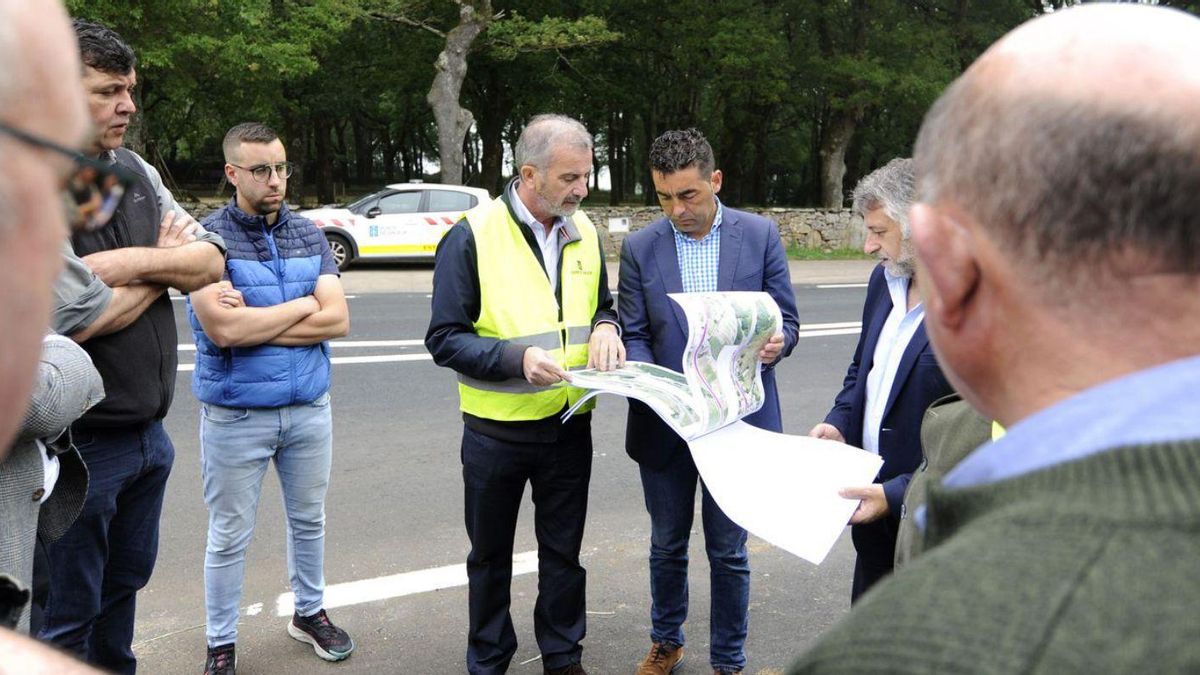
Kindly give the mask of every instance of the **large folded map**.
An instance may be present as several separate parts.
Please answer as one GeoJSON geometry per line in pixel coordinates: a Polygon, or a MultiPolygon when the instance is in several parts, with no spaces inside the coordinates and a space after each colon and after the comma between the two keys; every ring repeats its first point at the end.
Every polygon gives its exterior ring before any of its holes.
{"type": "Polygon", "coordinates": [[[630,362],[614,371],[583,370],[571,372],[572,384],[591,390],[567,413],[568,417],[583,401],[600,393],[613,393],[643,401],[687,442],[698,470],[714,499],[731,519],[761,538],[819,565],[837,540],[858,503],[839,497],[838,488],[871,484],[882,463],[878,456],[837,442],[762,430],[739,420],[761,408],[765,398],[758,352],[771,336],[779,333],[783,322],[777,305],[768,294],[759,292],[675,293],[668,296],[680,307],[688,327],[688,339],[682,358],[683,373],[650,363],[630,362]]]}
{"type": "Polygon", "coordinates": [[[679,293],[668,296],[680,306],[691,330],[683,355],[684,374],[655,364],[633,361],[614,371],[583,370],[572,373],[572,384],[592,390],[583,400],[602,392],[618,394],[643,401],[659,415],[685,440],[691,440],[732,423],[762,408],[764,396],[758,352],[767,341],[781,330],[782,320],[778,305],[766,292],[722,292],[718,293],[679,293]]]}

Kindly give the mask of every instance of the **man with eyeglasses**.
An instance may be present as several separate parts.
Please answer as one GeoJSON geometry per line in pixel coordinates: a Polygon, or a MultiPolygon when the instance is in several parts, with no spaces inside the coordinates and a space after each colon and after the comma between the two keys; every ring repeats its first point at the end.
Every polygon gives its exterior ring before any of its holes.
{"type": "MultiPolygon", "coordinates": [[[[72,40],[65,11],[56,0],[0,0],[0,60],[6,67],[0,74],[0,217],[0,284],[6,291],[0,295],[0,334],[4,345],[0,352],[0,463],[16,459],[16,452],[10,453],[10,444],[27,408],[51,307],[51,287],[61,268],[60,248],[70,220],[57,205],[77,165],[75,149],[83,142],[87,121],[82,94],[77,88],[43,86],[39,83],[69,81],[81,68],[75,51],[61,48],[72,40]]],[[[94,672],[90,668],[11,630],[0,627],[0,666],[7,672],[44,672],[67,673],[94,672]]],[[[0,571],[0,616],[21,612],[28,594],[22,587],[29,579],[16,579],[0,571]]],[[[19,487],[0,479],[0,491],[23,490],[26,504],[37,489],[28,482],[19,487]]],[[[41,461],[36,459],[32,470],[21,475],[42,484],[41,461]]],[[[0,536],[5,556],[18,546],[5,530],[0,536]]],[[[0,508],[0,518],[7,522],[15,515],[6,505],[0,508]]],[[[13,467],[0,467],[2,473],[13,467]]]]}
{"type": "Polygon", "coordinates": [[[192,390],[202,403],[200,436],[204,497],[210,513],[205,562],[206,636],[207,644],[206,675],[229,675],[234,672],[238,611],[244,577],[246,550],[252,538],[263,478],[272,460],[279,475],[288,525],[288,571],[295,600],[294,614],[286,629],[292,638],[311,645],[319,658],[335,662],[349,657],[355,646],[348,634],[331,623],[324,609],[324,508],[332,461],[332,422],[329,390],[331,368],[328,340],[348,334],[349,315],[336,264],[321,230],[312,222],[290,211],[284,201],[292,166],[275,131],[260,123],[243,123],[232,128],[224,138],[225,175],[237,191],[231,202],[206,218],[203,225],[231,243],[223,281],[190,294],[188,312],[197,348],[192,390]]]}
{"type": "Polygon", "coordinates": [[[118,672],[133,673],[137,665],[132,649],[136,594],[150,579],[157,553],[159,517],[175,450],[161,423],[172,401],[177,365],[177,335],[168,286],[188,293],[220,279],[225,244],[218,236],[199,233],[146,162],[122,146],[125,132],[136,109],[130,94],[136,83],[135,55],[116,33],[96,24],[76,20],[75,31],[83,64],[83,86],[95,134],[86,150],[93,171],[80,173],[72,184],[71,198],[91,218],[104,218],[115,202],[104,197],[115,182],[105,173],[124,174],[128,190],[105,226],[73,235],[64,272],[56,285],[52,329],[81,342],[102,375],[107,397],[72,426],[73,438],[89,469],[90,481],[82,513],[63,537],[49,548],[49,592],[40,636],[97,665],[118,672]]]}

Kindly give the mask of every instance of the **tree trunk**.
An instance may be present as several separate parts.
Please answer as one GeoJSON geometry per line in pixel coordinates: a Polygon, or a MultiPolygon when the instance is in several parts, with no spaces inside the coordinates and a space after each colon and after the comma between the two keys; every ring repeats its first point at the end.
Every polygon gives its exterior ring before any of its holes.
{"type": "Polygon", "coordinates": [[[609,114],[607,131],[608,159],[609,176],[611,186],[609,198],[609,204],[613,206],[619,205],[623,199],[624,195],[623,147],[624,139],[620,131],[620,126],[618,122],[619,112],[614,111],[609,114]]]}
{"type": "MultiPolygon", "coordinates": [[[[643,117],[643,133],[645,146],[644,151],[638,155],[649,158],[649,150],[655,139],[655,120],[652,112],[647,112],[643,117]]],[[[652,206],[658,204],[651,172],[648,168],[641,174],[641,181],[643,189],[643,203],[648,206],[652,206]]]]}
{"type": "Polygon", "coordinates": [[[330,136],[331,126],[326,118],[322,115],[316,115],[313,120],[316,170],[316,184],[318,200],[322,205],[334,202],[333,167],[332,145],[330,136]]]}
{"type": "Polygon", "coordinates": [[[491,109],[480,118],[477,126],[482,146],[481,172],[480,185],[492,194],[498,194],[503,188],[501,175],[504,150],[503,139],[504,122],[507,117],[511,106],[503,106],[503,110],[491,109]]]}
{"type": "Polygon", "coordinates": [[[394,181],[395,177],[395,165],[396,149],[392,142],[390,128],[385,125],[380,129],[380,144],[383,149],[383,166],[385,183],[390,183],[394,181]]]}
{"type": "Polygon", "coordinates": [[[355,180],[361,185],[367,186],[374,182],[373,169],[373,156],[371,140],[361,115],[356,113],[352,119],[352,130],[354,138],[355,158],[355,180]]]}
{"type": "Polygon", "coordinates": [[[463,141],[474,120],[472,114],[459,105],[461,89],[467,70],[467,58],[471,45],[493,18],[491,0],[456,0],[460,11],[460,22],[446,36],[446,46],[437,58],[435,65],[436,74],[426,99],[432,109],[437,126],[439,155],[443,183],[462,184],[463,141]]]}
{"type": "Polygon", "coordinates": [[[284,140],[288,159],[293,162],[295,168],[293,176],[289,179],[288,188],[288,198],[292,205],[299,207],[305,196],[304,190],[305,186],[308,140],[306,133],[308,125],[303,123],[298,117],[293,107],[289,105],[284,105],[282,113],[283,118],[284,140]]]}
{"type": "Polygon", "coordinates": [[[819,152],[821,164],[821,207],[826,208],[843,208],[845,200],[843,181],[846,170],[845,154],[862,115],[862,111],[858,109],[833,111],[822,135],[819,152]]]}

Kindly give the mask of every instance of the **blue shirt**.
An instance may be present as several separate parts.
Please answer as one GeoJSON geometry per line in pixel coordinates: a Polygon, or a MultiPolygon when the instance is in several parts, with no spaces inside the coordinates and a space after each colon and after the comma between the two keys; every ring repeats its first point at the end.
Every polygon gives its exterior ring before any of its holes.
{"type": "Polygon", "coordinates": [[[1134,373],[1091,388],[1030,416],[1007,429],[1006,436],[979,448],[947,474],[943,482],[946,487],[962,488],[1004,480],[1121,447],[1200,438],[1200,356],[1195,356],[1134,373]]]}
{"type": "Polygon", "coordinates": [[[687,292],[715,292],[718,288],[718,279],[721,226],[723,215],[723,207],[718,198],[717,209],[710,231],[699,240],[681,232],[672,225],[683,290],[687,292]]]}

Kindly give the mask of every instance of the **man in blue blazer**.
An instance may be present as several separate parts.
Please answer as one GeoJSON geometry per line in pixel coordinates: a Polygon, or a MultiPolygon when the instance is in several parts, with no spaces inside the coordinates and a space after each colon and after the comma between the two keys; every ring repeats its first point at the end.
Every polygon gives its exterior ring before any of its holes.
{"type": "Polygon", "coordinates": [[[919,299],[914,250],[909,238],[908,211],[914,197],[915,183],[911,159],[896,159],[861,180],[853,194],[853,209],[864,218],[867,229],[864,250],[882,261],[870,276],[859,341],[840,392],[825,420],[810,431],[811,436],[839,441],[879,454],[884,462],[874,484],[841,490],[841,496],[861,501],[851,519],[853,541],[857,552],[851,599],[853,604],[869,587],[893,570],[895,544],[905,490],[922,457],[920,426],[925,411],[933,401],[952,392],[930,345],[923,323],[924,309],[919,299]]]}
{"type": "MultiPolygon", "coordinates": [[[[724,207],[716,196],[722,180],[710,146],[698,130],[668,131],[654,141],[650,154],[652,175],[659,202],[667,216],[626,238],[622,246],[618,302],[628,360],[650,362],[682,372],[681,359],[687,338],[685,314],[666,296],[669,292],[766,291],[777,301],[783,318],[782,334],[775,336],[760,352],[766,398],[762,409],[744,419],[751,424],[774,431],[783,430],[772,365],[791,352],[797,340],[799,323],[787,261],[776,224],[766,218],[724,207]]],[[[668,674],[683,659],[683,626],[688,610],[687,555],[698,475],[686,443],[646,406],[631,399],[625,449],[639,464],[652,529],[650,557],[652,648],[637,670],[638,675],[668,674]]],[[[724,515],[700,480],[702,491],[702,518],[711,573],[710,661],[715,673],[739,673],[745,666],[744,644],[748,631],[749,571],[745,530],[724,515]]]]}

